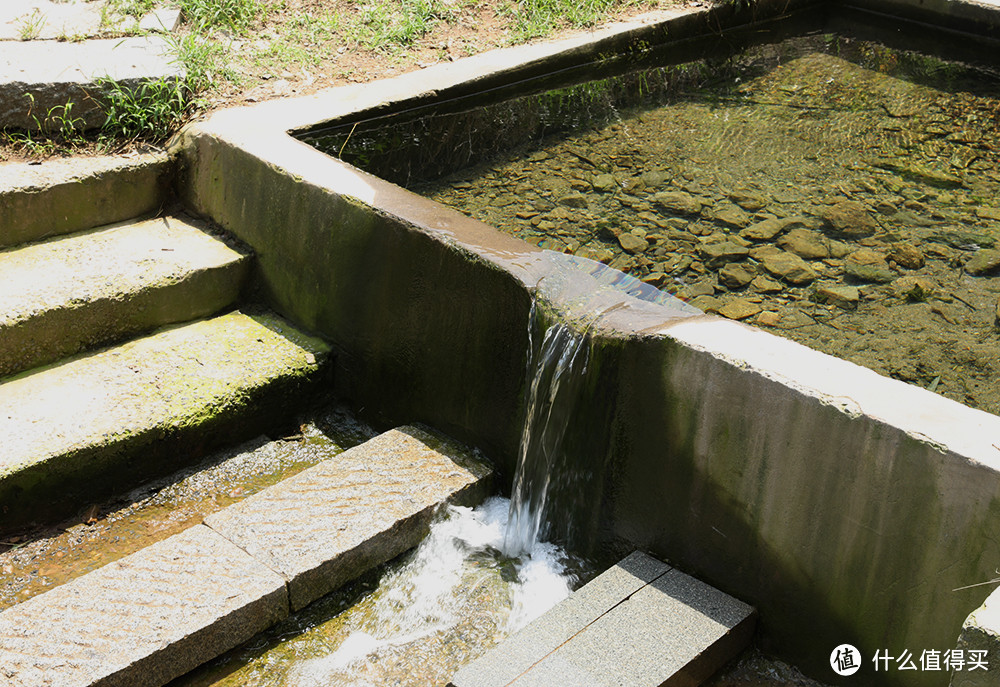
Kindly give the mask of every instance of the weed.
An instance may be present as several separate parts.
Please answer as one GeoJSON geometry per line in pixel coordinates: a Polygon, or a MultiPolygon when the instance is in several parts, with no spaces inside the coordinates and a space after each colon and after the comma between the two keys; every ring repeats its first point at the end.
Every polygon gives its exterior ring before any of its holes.
{"type": "Polygon", "coordinates": [[[106,138],[123,139],[129,141],[141,140],[156,143],[166,140],[180,125],[187,115],[191,102],[185,82],[177,79],[160,79],[143,83],[134,88],[130,88],[120,82],[110,79],[98,82],[103,91],[102,98],[107,119],[102,128],[102,136],[106,138]]]}
{"type": "Polygon", "coordinates": [[[29,13],[19,18],[17,22],[18,26],[19,36],[22,41],[29,41],[39,36],[46,23],[45,15],[36,7],[29,13]]]}
{"type": "Polygon", "coordinates": [[[647,0],[504,0],[498,10],[498,15],[510,17],[513,21],[513,37],[515,41],[522,41],[545,36],[564,26],[583,27],[594,25],[614,9],[653,4],[647,0]]]}
{"type": "Polygon", "coordinates": [[[183,17],[190,23],[195,31],[202,32],[208,32],[217,28],[224,28],[236,33],[243,33],[253,25],[265,12],[266,8],[259,0],[180,0],[180,5],[183,17]]]}
{"type": "Polygon", "coordinates": [[[193,94],[201,93],[211,88],[216,82],[217,76],[230,81],[236,81],[236,75],[224,60],[225,49],[218,43],[194,34],[188,34],[176,39],[171,39],[171,47],[177,56],[176,61],[183,67],[186,74],[185,84],[189,92],[193,94]]]}
{"type": "MultiPolygon", "coordinates": [[[[155,0],[109,0],[105,6],[108,10],[124,16],[129,16],[140,19],[153,10],[155,5],[155,0]]],[[[104,19],[107,15],[102,15],[102,24],[105,23],[104,19]]]]}
{"type": "Polygon", "coordinates": [[[432,30],[439,21],[452,19],[454,15],[451,9],[442,0],[375,0],[361,7],[356,19],[345,27],[347,37],[372,50],[391,49],[411,45],[414,41],[432,30]]]}

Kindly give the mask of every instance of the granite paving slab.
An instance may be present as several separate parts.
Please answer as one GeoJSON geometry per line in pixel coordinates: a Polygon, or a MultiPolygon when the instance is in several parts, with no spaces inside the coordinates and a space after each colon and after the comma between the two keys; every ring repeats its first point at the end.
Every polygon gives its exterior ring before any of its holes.
{"type": "Polygon", "coordinates": [[[292,610],[297,610],[371,568],[389,560],[418,544],[428,529],[433,512],[442,502],[474,503],[487,493],[492,470],[468,448],[417,427],[403,427],[383,434],[207,518],[204,523],[241,547],[287,580],[292,610]]]}
{"type": "Polygon", "coordinates": [[[0,613],[0,681],[11,687],[57,687],[161,685],[241,643],[289,614],[283,579],[205,526],[197,526],[0,613]]]}

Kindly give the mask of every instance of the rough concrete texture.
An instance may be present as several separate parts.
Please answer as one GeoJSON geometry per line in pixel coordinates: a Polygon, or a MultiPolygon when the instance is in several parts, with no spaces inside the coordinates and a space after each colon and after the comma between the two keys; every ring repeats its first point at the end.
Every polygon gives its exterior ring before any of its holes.
{"type": "Polygon", "coordinates": [[[121,157],[66,158],[45,161],[40,164],[28,163],[6,164],[0,167],[0,248],[113,223],[157,211],[170,200],[169,184],[174,165],[164,153],[121,157]]]}
{"type": "Polygon", "coordinates": [[[197,526],[0,613],[0,679],[9,687],[57,687],[161,685],[241,643],[289,614],[283,579],[205,526],[197,526]]]}
{"type": "Polygon", "coordinates": [[[115,80],[124,89],[134,91],[147,81],[182,78],[184,73],[168,40],[159,36],[91,40],[80,42],[42,41],[0,41],[0,126],[31,130],[58,130],[67,119],[77,128],[97,128],[105,122],[106,116],[100,102],[102,87],[98,82],[103,79],[115,80]]]}
{"type": "Polygon", "coordinates": [[[328,351],[326,344],[301,334],[275,316],[235,313],[171,328],[99,353],[79,357],[52,367],[16,377],[0,385],[0,436],[4,436],[0,465],[0,530],[37,518],[54,519],[110,493],[119,493],[137,480],[180,466],[221,443],[254,435],[285,420],[297,405],[286,403],[291,395],[301,395],[320,372],[328,351]]]}
{"type": "Polygon", "coordinates": [[[295,611],[364,572],[414,547],[426,533],[434,509],[443,502],[475,503],[488,493],[491,469],[467,449],[450,440],[415,427],[404,427],[381,435],[206,518],[206,524],[282,576],[288,584],[291,607],[295,611]]]}
{"type": "Polygon", "coordinates": [[[180,10],[176,8],[155,10],[138,19],[118,14],[106,6],[111,3],[82,0],[6,0],[0,7],[0,40],[28,40],[43,39],[78,40],[103,35],[112,35],[135,30],[144,31],[173,31],[179,23],[180,10]]]}
{"type": "Polygon", "coordinates": [[[981,606],[970,614],[963,625],[956,647],[967,660],[971,651],[985,652],[976,655],[985,657],[985,669],[970,669],[956,670],[952,675],[950,687],[995,687],[1000,681],[1000,625],[1000,588],[994,590],[981,606]]]}
{"type": "Polygon", "coordinates": [[[0,377],[65,357],[83,349],[168,324],[190,320],[212,314],[235,303],[249,265],[249,254],[233,249],[183,217],[160,217],[76,234],[0,253],[0,377]]]}
{"type": "MultiPolygon", "coordinates": [[[[952,648],[965,617],[986,597],[983,587],[954,590],[995,577],[1000,525],[1000,419],[741,324],[708,317],[669,326],[646,326],[631,309],[619,309],[602,320],[595,342],[592,378],[570,421],[571,453],[582,469],[595,471],[585,506],[574,535],[593,533],[597,544],[625,552],[638,547],[671,559],[705,580],[757,606],[761,644],[827,682],[834,679],[827,660],[832,647],[849,641],[871,657],[876,652],[952,648]]],[[[338,374],[344,393],[386,422],[417,417],[487,451],[509,478],[517,454],[530,292],[546,273],[533,248],[348,167],[288,137],[284,132],[402,100],[451,93],[523,74],[525,61],[537,65],[561,49],[579,56],[584,40],[481,56],[384,82],[219,113],[187,130],[177,143],[189,170],[182,193],[187,201],[262,252],[260,274],[274,303],[285,313],[332,338],[343,351],[338,374]]],[[[647,36],[682,40],[694,21],[725,28],[730,18],[711,9],[686,22],[665,22],[647,36]]],[[[878,677],[885,684],[937,687],[941,676],[927,671],[891,671],[878,677]]],[[[758,1],[748,12],[781,11],[787,3],[758,1]]],[[[565,66],[566,54],[547,65],[565,66]]]]}
{"type": "Polygon", "coordinates": [[[693,578],[640,553],[634,553],[517,634],[459,672],[451,682],[452,687],[547,687],[554,685],[629,687],[700,684],[748,645],[752,637],[755,615],[751,607],[693,578]],[[636,576],[636,566],[646,568],[636,576]]]}

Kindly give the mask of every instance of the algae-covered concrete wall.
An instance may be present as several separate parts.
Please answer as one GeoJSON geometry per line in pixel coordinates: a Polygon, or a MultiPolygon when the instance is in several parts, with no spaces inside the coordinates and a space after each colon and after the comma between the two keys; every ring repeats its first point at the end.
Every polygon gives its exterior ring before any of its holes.
{"type": "MultiPolygon", "coordinates": [[[[184,193],[192,208],[209,216],[251,246],[256,254],[258,281],[271,305],[280,313],[329,339],[337,349],[336,390],[376,424],[395,425],[404,417],[430,425],[474,443],[493,457],[513,455],[518,441],[518,402],[524,369],[530,296],[522,284],[502,269],[428,233],[426,225],[438,221],[439,207],[373,178],[346,169],[356,187],[354,196],[316,184],[316,175],[343,179],[346,166],[301,146],[316,157],[310,179],[267,164],[244,149],[205,135],[190,135],[184,193]],[[375,208],[407,206],[429,214],[413,224],[375,208]]],[[[495,241],[497,251],[521,244],[504,236],[495,241]]],[[[472,232],[493,233],[491,229],[468,220],[472,232]]],[[[447,212],[452,223],[462,217],[457,213],[447,212]]]]}

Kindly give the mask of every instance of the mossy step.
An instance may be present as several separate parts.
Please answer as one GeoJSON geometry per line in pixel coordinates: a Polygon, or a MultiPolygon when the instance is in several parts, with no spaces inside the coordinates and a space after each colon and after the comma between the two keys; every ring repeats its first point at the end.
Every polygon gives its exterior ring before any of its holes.
{"type": "Polygon", "coordinates": [[[304,335],[275,315],[235,313],[174,327],[94,354],[81,356],[58,365],[26,373],[0,384],[0,505],[0,532],[34,521],[49,521],[69,515],[97,499],[120,493],[138,482],[194,461],[204,451],[254,435],[287,420],[304,402],[303,394],[322,378],[330,348],[321,341],[304,335]]]}
{"type": "Polygon", "coordinates": [[[0,252],[0,377],[52,362],[90,347],[114,341],[160,326],[204,317],[231,306],[236,301],[249,266],[249,254],[229,246],[202,230],[200,225],[180,217],[161,217],[82,232],[40,243],[0,252]]]}
{"type": "Polygon", "coordinates": [[[164,152],[141,155],[56,158],[39,163],[7,163],[0,167],[0,247],[8,247],[122,221],[156,211],[168,202],[174,165],[164,152]]]}

